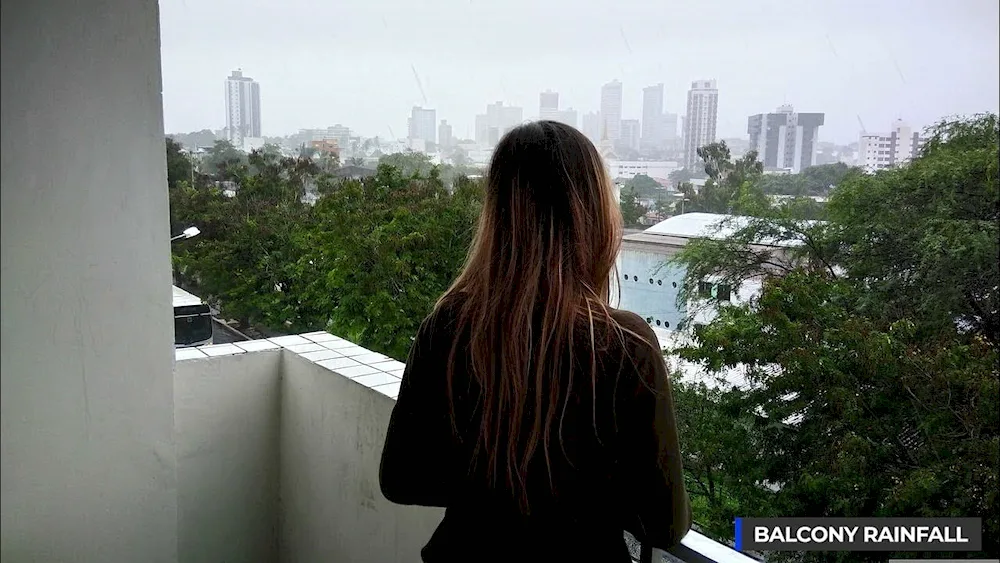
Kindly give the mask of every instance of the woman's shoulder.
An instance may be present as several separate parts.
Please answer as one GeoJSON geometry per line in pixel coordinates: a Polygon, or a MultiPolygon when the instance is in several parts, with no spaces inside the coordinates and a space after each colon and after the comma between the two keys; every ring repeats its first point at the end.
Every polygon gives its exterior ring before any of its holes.
{"type": "Polygon", "coordinates": [[[447,335],[449,339],[455,337],[457,321],[462,301],[462,297],[447,293],[437,302],[432,310],[423,320],[418,331],[418,339],[429,345],[441,340],[442,335],[447,335]]]}
{"type": "Polygon", "coordinates": [[[638,340],[655,348],[659,348],[658,338],[650,325],[646,322],[638,315],[630,311],[619,309],[611,309],[611,318],[622,328],[626,335],[627,339],[638,340]]]}

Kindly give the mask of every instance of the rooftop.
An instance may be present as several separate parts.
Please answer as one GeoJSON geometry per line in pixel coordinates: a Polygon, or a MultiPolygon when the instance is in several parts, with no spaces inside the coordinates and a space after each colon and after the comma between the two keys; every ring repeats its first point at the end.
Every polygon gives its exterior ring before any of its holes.
{"type": "MultiPolygon", "coordinates": [[[[648,228],[640,234],[625,236],[627,240],[654,242],[660,237],[665,242],[678,239],[668,244],[685,243],[690,239],[705,238],[716,240],[723,240],[731,237],[737,232],[750,224],[750,217],[722,214],[694,212],[673,216],[648,228]]],[[[799,244],[799,240],[789,239],[766,241],[764,246],[793,246],[799,244]]],[[[801,221],[803,226],[814,225],[816,221],[801,221]]]]}

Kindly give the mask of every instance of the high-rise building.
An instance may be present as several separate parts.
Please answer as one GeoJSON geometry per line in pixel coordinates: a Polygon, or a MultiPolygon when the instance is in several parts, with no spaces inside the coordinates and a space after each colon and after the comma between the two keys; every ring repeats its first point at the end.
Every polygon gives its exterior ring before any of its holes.
{"type": "Polygon", "coordinates": [[[452,126],[448,124],[446,120],[441,120],[438,130],[438,143],[441,149],[446,149],[452,147],[452,126]]]}
{"type": "Polygon", "coordinates": [[[662,82],[656,85],[643,88],[643,94],[641,143],[644,147],[655,148],[660,148],[666,139],[664,129],[663,110],[664,86],[662,82]]]}
{"type": "Polygon", "coordinates": [[[576,110],[569,108],[564,110],[559,110],[554,116],[553,120],[560,122],[575,128],[578,127],[578,119],[576,110]]]}
{"type": "Polygon", "coordinates": [[[436,125],[437,127],[436,112],[434,109],[425,109],[418,106],[414,106],[411,111],[411,116],[408,121],[408,139],[420,139],[426,142],[436,143],[436,125]]]}
{"type": "Polygon", "coordinates": [[[601,129],[600,136],[614,142],[619,140],[621,136],[622,94],[622,83],[616,79],[611,82],[604,85],[601,90],[601,106],[600,110],[601,120],[601,129]]]}
{"type": "Polygon", "coordinates": [[[718,92],[716,80],[700,80],[692,83],[691,88],[688,92],[686,114],[684,124],[684,167],[693,171],[699,168],[698,162],[697,149],[714,142],[716,138],[718,105],[718,92]]]}
{"type": "Polygon", "coordinates": [[[599,113],[595,112],[588,112],[583,115],[582,122],[582,131],[589,140],[596,145],[601,141],[601,118],[599,113]]]}
{"type": "Polygon", "coordinates": [[[750,139],[750,150],[757,150],[758,156],[765,169],[778,170],[790,170],[795,173],[815,164],[816,149],[819,127],[824,124],[824,113],[796,113],[791,105],[782,105],[773,113],[752,115],[748,119],[748,132],[750,139]]]}
{"type": "Polygon", "coordinates": [[[665,143],[672,143],[676,141],[678,137],[678,115],[673,113],[663,113],[661,116],[661,130],[662,138],[665,143]]]}
{"type": "Polygon", "coordinates": [[[260,107],[260,95],[259,84],[250,78],[243,76],[242,70],[235,70],[226,80],[226,108],[227,112],[226,131],[226,137],[234,146],[242,148],[245,138],[261,138],[260,107]]]}
{"type": "Polygon", "coordinates": [[[546,90],[545,92],[541,92],[539,98],[539,120],[550,120],[555,121],[569,125],[573,127],[577,127],[577,112],[571,108],[563,110],[559,109],[559,93],[546,90]]]}
{"type": "Polygon", "coordinates": [[[523,108],[515,106],[504,106],[502,100],[495,103],[487,105],[486,114],[476,115],[476,142],[481,145],[494,146],[506,132],[523,122],[523,108]]]}
{"type": "Polygon", "coordinates": [[[640,146],[641,133],[640,126],[640,121],[636,119],[623,119],[621,122],[621,137],[619,140],[619,146],[623,148],[634,150],[638,150],[640,146]]]}
{"type": "Polygon", "coordinates": [[[925,141],[918,132],[914,132],[910,126],[901,120],[894,122],[891,133],[872,133],[862,132],[859,139],[858,150],[858,165],[869,173],[903,164],[918,156],[925,141]]]}
{"type": "Polygon", "coordinates": [[[547,90],[545,92],[541,92],[539,98],[539,120],[556,120],[557,114],[559,110],[559,96],[558,92],[554,92],[547,90]]]}

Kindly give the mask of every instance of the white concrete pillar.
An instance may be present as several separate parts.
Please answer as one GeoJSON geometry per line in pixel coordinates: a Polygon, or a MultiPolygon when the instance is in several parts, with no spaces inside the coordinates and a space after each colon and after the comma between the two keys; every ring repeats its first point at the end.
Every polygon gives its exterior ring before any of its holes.
{"type": "Polygon", "coordinates": [[[4,0],[0,14],[2,35],[2,300],[2,556],[3,561],[92,562],[126,561],[169,562],[177,561],[177,517],[173,407],[171,294],[157,2],[153,0],[4,0]]]}

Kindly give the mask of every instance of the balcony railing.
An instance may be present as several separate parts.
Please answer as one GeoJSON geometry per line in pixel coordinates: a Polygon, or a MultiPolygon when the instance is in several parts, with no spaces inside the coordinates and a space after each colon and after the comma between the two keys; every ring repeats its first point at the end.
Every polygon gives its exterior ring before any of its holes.
{"type": "MultiPolygon", "coordinates": [[[[404,364],[332,335],[317,333],[175,350],[175,419],[177,446],[179,560],[187,562],[246,561],[412,561],[443,516],[442,509],[393,505],[381,496],[378,483],[378,466],[391,410],[398,392],[404,364]]],[[[753,560],[692,530],[677,548],[661,556],[667,561],[749,563],[753,560]]],[[[640,558],[638,545],[633,556],[640,558]]]]}

